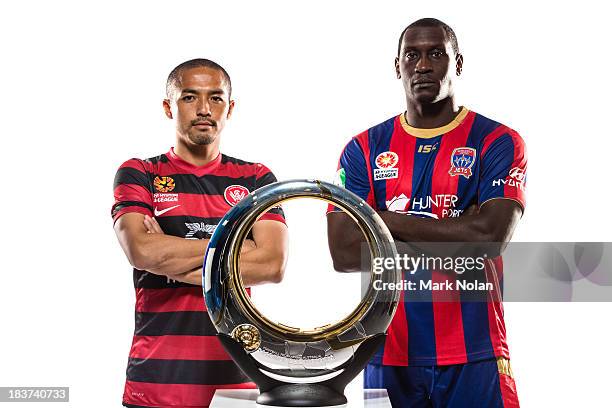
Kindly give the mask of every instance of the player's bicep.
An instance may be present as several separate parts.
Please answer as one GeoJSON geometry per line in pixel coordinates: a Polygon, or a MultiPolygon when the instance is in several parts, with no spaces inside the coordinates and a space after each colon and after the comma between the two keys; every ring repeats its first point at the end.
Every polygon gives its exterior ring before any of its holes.
{"type": "Polygon", "coordinates": [[[252,232],[253,239],[258,249],[263,248],[268,249],[278,256],[285,259],[287,255],[288,241],[288,228],[284,223],[274,220],[259,220],[253,225],[252,232]]]}
{"type": "Polygon", "coordinates": [[[140,262],[140,257],[142,241],[142,237],[148,233],[144,224],[144,215],[136,212],[130,212],[123,215],[117,219],[114,225],[115,232],[121,247],[132,265],[135,266],[140,262]]]}
{"type": "Polygon", "coordinates": [[[478,216],[483,219],[491,233],[492,238],[492,242],[505,243],[510,241],[515,228],[522,215],[523,209],[517,201],[501,198],[493,198],[484,203],[480,208],[478,216]]]}
{"type": "Polygon", "coordinates": [[[340,211],[336,211],[327,213],[327,223],[328,243],[331,250],[348,242],[342,237],[349,238],[349,232],[353,232],[355,223],[351,217],[347,213],[340,211]]]}

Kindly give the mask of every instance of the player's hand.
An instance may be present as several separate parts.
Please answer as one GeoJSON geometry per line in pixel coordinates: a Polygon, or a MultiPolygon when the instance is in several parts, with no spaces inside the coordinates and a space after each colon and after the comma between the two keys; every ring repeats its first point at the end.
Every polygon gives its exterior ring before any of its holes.
{"type": "Polygon", "coordinates": [[[156,219],[151,217],[147,215],[145,215],[144,222],[145,228],[147,229],[147,233],[153,233],[164,234],[164,233],[160,226],[156,220],[156,219]]]}

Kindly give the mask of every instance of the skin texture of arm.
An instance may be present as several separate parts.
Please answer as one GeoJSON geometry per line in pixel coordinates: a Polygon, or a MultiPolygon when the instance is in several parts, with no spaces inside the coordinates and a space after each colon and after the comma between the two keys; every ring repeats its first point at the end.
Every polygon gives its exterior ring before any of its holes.
{"type": "MultiPolygon", "coordinates": [[[[260,220],[255,223],[252,229],[253,241],[245,240],[240,255],[240,270],[244,286],[248,287],[268,283],[278,283],[282,280],[287,260],[288,234],[286,225],[277,221],[267,220],[260,220]]],[[[170,276],[171,278],[179,281],[198,285],[202,285],[202,266],[182,274],[170,276]]]]}
{"type": "Polygon", "coordinates": [[[126,213],[116,221],[114,228],[119,242],[131,265],[137,269],[149,271],[156,274],[169,276],[183,273],[201,267],[204,253],[209,240],[192,240],[156,233],[150,233],[145,225],[145,215],[138,213],[126,213]]]}
{"type": "MultiPolygon", "coordinates": [[[[136,213],[129,213],[121,217],[114,226],[121,245],[133,266],[137,268],[184,282],[201,286],[202,265],[203,257],[208,240],[191,240],[165,235],[155,219],[136,213]],[[121,220],[129,216],[128,220],[119,225],[121,220]]],[[[258,284],[280,282],[283,276],[287,257],[288,234],[286,225],[276,221],[262,220],[255,223],[252,230],[254,241],[245,240],[241,249],[241,272],[245,287],[258,284]]]]}
{"type": "Polygon", "coordinates": [[[252,232],[255,248],[250,250],[241,252],[240,259],[240,269],[244,286],[252,286],[265,283],[278,283],[282,281],[287,261],[288,249],[288,230],[286,225],[280,222],[271,220],[260,220],[255,223],[252,228],[252,232]]]}
{"type": "MultiPolygon", "coordinates": [[[[410,243],[429,242],[465,242],[492,243],[496,254],[500,254],[510,240],[515,227],[522,214],[522,208],[516,201],[505,199],[493,199],[483,204],[478,212],[454,218],[434,219],[422,218],[385,211],[378,212],[396,240],[410,243]]],[[[335,269],[342,272],[353,272],[361,270],[361,246],[363,239],[363,235],[357,226],[347,214],[335,212],[328,214],[328,242],[335,269]]]]}
{"type": "MultiPolygon", "coordinates": [[[[240,260],[240,270],[244,286],[248,287],[268,283],[279,283],[283,277],[287,259],[288,234],[286,225],[276,221],[264,220],[255,223],[252,230],[254,240],[245,240],[241,249],[240,260]]],[[[202,286],[202,266],[183,273],[169,276],[171,278],[183,282],[202,286]]],[[[144,222],[151,233],[164,233],[154,219],[149,218],[144,222]]]]}

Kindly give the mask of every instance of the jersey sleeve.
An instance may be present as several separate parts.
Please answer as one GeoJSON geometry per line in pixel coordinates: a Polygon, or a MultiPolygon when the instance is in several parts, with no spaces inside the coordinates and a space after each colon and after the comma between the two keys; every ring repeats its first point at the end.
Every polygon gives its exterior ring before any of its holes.
{"type": "Polygon", "coordinates": [[[509,129],[492,140],[485,140],[481,154],[481,168],[479,194],[479,206],[492,199],[501,198],[514,200],[519,203],[524,211],[526,203],[525,191],[527,164],[527,156],[524,141],[517,132],[509,129]]]}
{"type": "Polygon", "coordinates": [[[142,160],[136,159],[130,159],[121,165],[115,176],[114,183],[114,203],[111,210],[111,214],[114,222],[124,214],[131,212],[135,212],[151,216],[153,216],[153,206],[152,187],[142,160]]]}
{"type": "MultiPolygon", "coordinates": [[[[277,182],[276,178],[269,168],[262,164],[257,164],[256,182],[256,189],[277,182]]],[[[272,208],[260,217],[260,220],[273,220],[281,222],[286,224],[284,213],[281,206],[279,205],[272,208]]]]}
{"type": "MultiPolygon", "coordinates": [[[[356,194],[370,205],[373,205],[371,184],[365,155],[357,137],[354,137],[346,146],[341,154],[334,184],[341,186],[356,194]]],[[[330,203],[327,212],[342,211],[330,203]]]]}

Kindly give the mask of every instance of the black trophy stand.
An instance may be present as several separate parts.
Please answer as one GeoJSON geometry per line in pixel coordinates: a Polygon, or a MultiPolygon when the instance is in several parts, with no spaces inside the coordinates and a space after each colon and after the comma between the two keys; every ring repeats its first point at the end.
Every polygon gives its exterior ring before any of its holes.
{"type": "Polygon", "coordinates": [[[257,403],[262,405],[292,407],[320,407],[342,405],[347,403],[347,399],[344,394],[345,387],[365,366],[371,357],[382,344],[386,335],[382,333],[373,336],[367,339],[359,346],[352,359],[340,374],[328,380],[318,383],[288,383],[271,378],[261,372],[253,359],[244,350],[242,346],[231,337],[218,332],[220,342],[244,373],[258,386],[260,393],[257,399],[257,403]]]}

